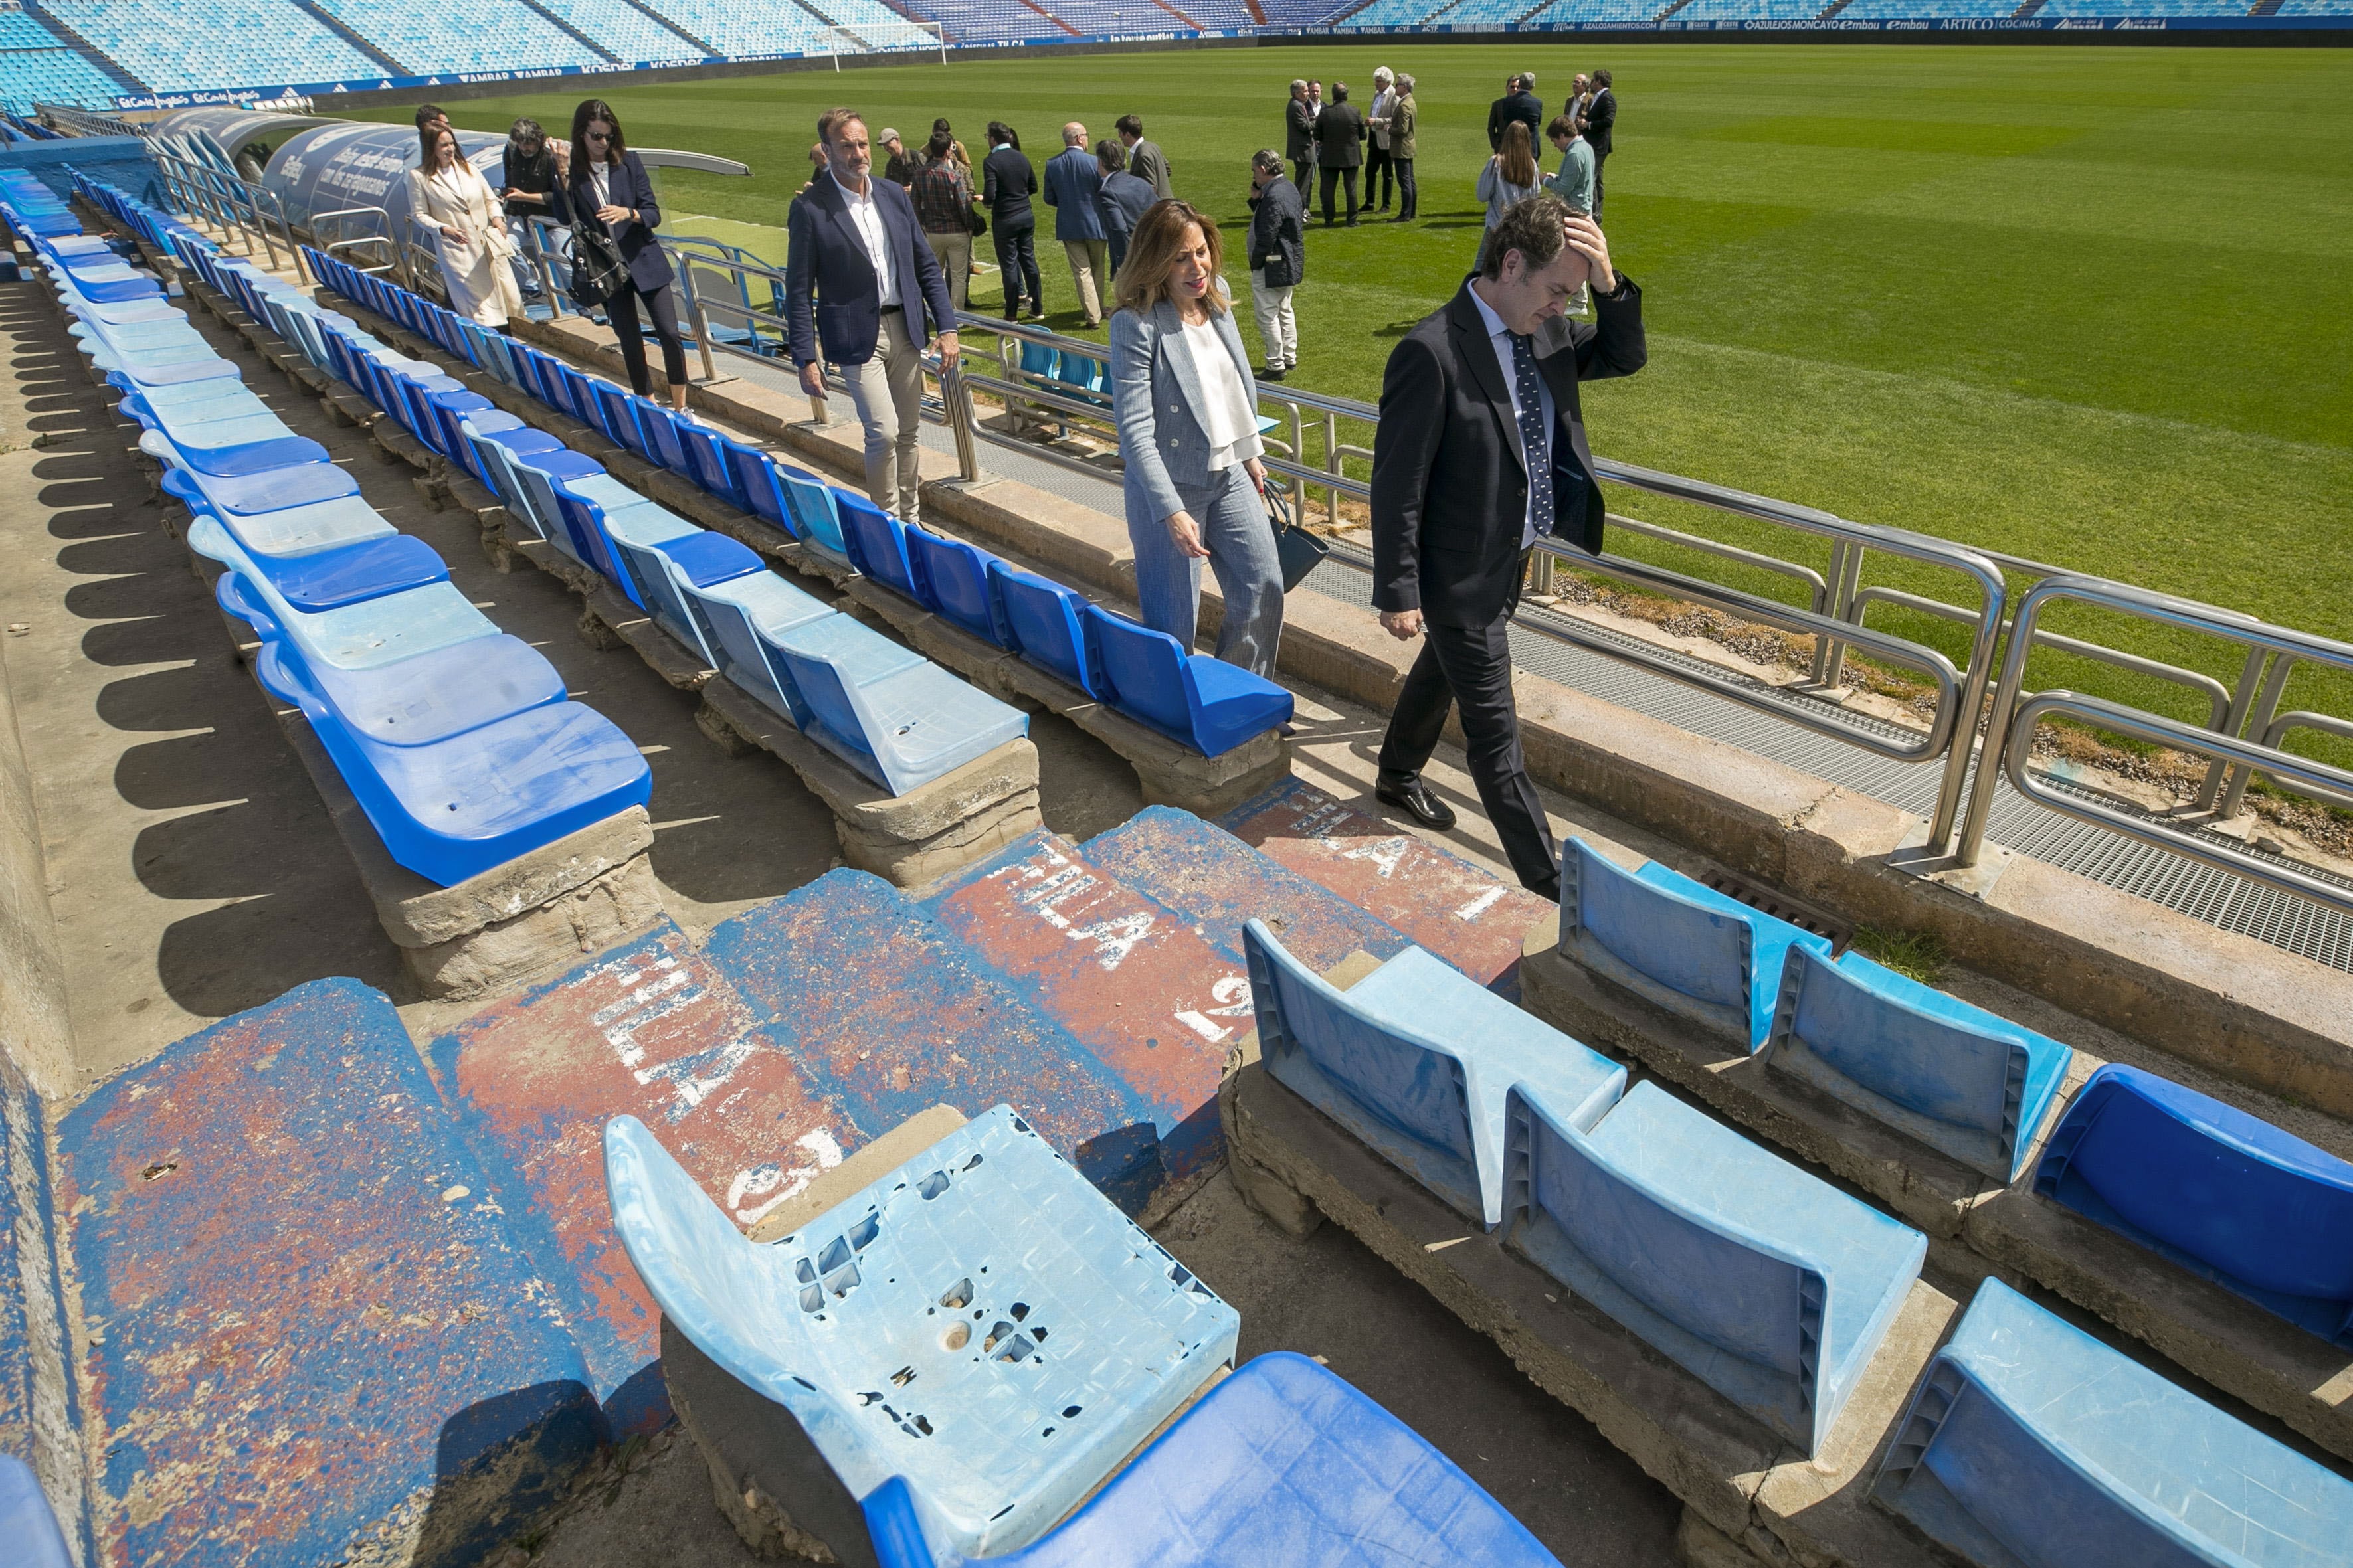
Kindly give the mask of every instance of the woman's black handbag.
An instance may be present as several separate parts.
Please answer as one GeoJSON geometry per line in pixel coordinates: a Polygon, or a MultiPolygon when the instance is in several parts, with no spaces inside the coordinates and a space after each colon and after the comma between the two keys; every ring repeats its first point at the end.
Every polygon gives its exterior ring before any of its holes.
{"type": "Polygon", "coordinates": [[[1275,526],[1275,538],[1285,593],[1296,590],[1329,554],[1330,545],[1299,523],[1292,500],[1271,487],[1263,493],[1275,526]]]}
{"type": "Polygon", "coordinates": [[[985,237],[988,231],[987,218],[978,210],[976,205],[968,205],[965,210],[967,227],[971,236],[976,238],[985,237]]]}
{"type": "Polygon", "coordinates": [[[571,293],[576,305],[584,310],[607,303],[628,287],[628,269],[611,238],[600,229],[576,221],[572,228],[571,262],[571,293]]]}

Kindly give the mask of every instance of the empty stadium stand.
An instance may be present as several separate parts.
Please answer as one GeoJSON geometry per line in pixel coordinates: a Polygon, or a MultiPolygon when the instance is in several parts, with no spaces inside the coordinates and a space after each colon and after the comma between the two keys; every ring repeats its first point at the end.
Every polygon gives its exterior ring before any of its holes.
{"type": "Polygon", "coordinates": [[[649,0],[649,8],[674,26],[707,42],[721,54],[738,57],[786,53],[833,53],[856,51],[823,21],[793,0],[649,0]]]}
{"type": "Polygon", "coordinates": [[[59,0],[45,8],[149,88],[159,92],[177,92],[255,83],[332,81],[381,76],[385,65],[366,56],[305,8],[288,0],[184,0],[164,11],[135,0],[59,0]]]}
{"type": "Polygon", "coordinates": [[[507,0],[448,0],[448,4],[422,8],[398,0],[312,0],[313,4],[415,74],[534,69],[563,66],[601,67],[612,61],[533,11],[507,0]]]}
{"type": "Polygon", "coordinates": [[[573,27],[615,60],[622,62],[659,61],[702,57],[712,52],[704,43],[655,19],[646,11],[626,0],[539,0],[542,7],[573,27]]]}
{"type": "Polygon", "coordinates": [[[29,114],[36,103],[102,104],[111,102],[114,95],[132,90],[129,83],[100,67],[34,17],[16,8],[0,9],[0,106],[18,114],[29,114]]]}

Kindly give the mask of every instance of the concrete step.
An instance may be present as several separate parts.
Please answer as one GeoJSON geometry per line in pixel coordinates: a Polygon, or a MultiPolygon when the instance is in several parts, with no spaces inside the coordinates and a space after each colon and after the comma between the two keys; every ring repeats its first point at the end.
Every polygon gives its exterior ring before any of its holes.
{"type": "Polygon", "coordinates": [[[383,994],[351,980],[323,980],[189,1037],[90,1095],[58,1127],[57,1212],[69,1215],[88,1352],[80,1372],[88,1450],[100,1458],[92,1509],[100,1562],[243,1568],[364,1559],[432,1563],[473,1562],[544,1505],[609,1436],[552,1291],[516,1242],[480,1163],[458,1131],[397,1016],[383,994]]]}
{"type": "Polygon", "coordinates": [[[1386,922],[1420,946],[1510,1000],[1518,1000],[1521,947],[1529,929],[1556,910],[1552,901],[1507,883],[1420,837],[1337,801],[1312,784],[1294,779],[1233,810],[1219,823],[1241,841],[1386,922]]]}

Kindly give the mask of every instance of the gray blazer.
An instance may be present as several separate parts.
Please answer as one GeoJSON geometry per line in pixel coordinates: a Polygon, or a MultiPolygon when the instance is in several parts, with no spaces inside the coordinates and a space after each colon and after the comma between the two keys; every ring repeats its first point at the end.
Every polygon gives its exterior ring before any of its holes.
{"type": "MultiPolygon", "coordinates": [[[[1115,412],[1125,469],[1124,488],[1131,506],[1143,501],[1155,521],[1187,508],[1178,487],[1198,490],[1209,485],[1211,449],[1199,412],[1205,402],[1203,384],[1176,306],[1164,299],[1146,315],[1122,309],[1111,321],[1111,369],[1115,412]]],[[[1255,382],[1231,304],[1211,318],[1255,411],[1255,382]]]]}

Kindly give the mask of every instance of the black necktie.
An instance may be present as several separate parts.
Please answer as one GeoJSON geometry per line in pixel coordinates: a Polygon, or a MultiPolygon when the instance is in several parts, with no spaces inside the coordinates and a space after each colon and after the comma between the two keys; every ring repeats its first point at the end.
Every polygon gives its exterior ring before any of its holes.
{"type": "Polygon", "coordinates": [[[1548,538],[1554,531],[1554,501],[1548,458],[1548,434],[1545,426],[1538,374],[1529,335],[1506,331],[1512,346],[1518,411],[1517,419],[1525,458],[1531,498],[1530,516],[1535,535],[1548,538]]]}

